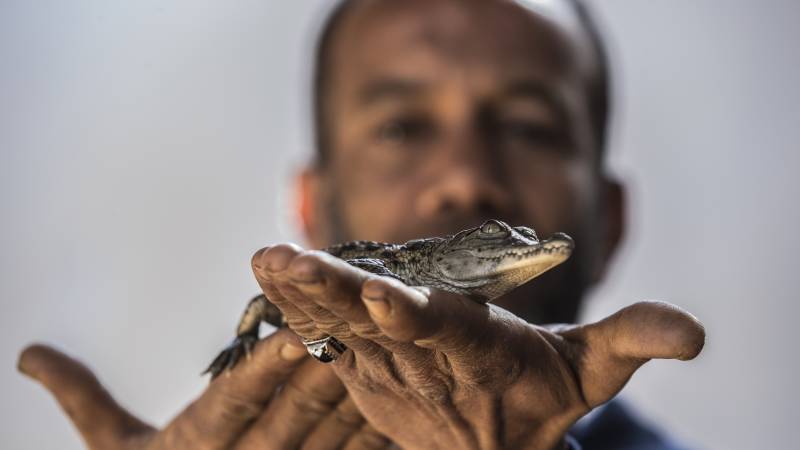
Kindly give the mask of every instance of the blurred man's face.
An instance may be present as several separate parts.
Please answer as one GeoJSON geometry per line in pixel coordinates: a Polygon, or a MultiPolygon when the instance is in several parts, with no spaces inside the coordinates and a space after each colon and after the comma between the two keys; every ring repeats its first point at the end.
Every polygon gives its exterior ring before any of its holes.
{"type": "Polygon", "coordinates": [[[325,112],[328,118],[330,141],[328,165],[307,176],[304,195],[311,204],[307,222],[312,245],[319,246],[350,239],[402,242],[414,238],[450,234],[491,218],[533,227],[543,238],[559,230],[575,237],[577,250],[570,262],[498,301],[501,305],[533,321],[572,321],[584,289],[600,272],[618,236],[608,232],[609,216],[602,200],[608,185],[598,172],[595,137],[590,122],[586,83],[592,63],[584,41],[553,20],[510,1],[405,0],[401,1],[366,1],[348,13],[333,42],[325,112]]]}

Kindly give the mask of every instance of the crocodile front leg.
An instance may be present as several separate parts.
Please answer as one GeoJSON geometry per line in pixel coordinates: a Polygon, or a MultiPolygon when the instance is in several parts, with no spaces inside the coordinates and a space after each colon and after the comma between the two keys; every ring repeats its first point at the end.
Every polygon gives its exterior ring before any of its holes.
{"type": "MultiPolygon", "coordinates": [[[[221,373],[234,367],[243,356],[249,356],[251,351],[258,339],[259,324],[263,321],[279,328],[286,326],[285,318],[279,309],[274,305],[262,294],[251,299],[237,327],[237,335],[233,342],[220,352],[203,374],[210,373],[212,381],[221,373]]],[[[357,258],[346,261],[356,267],[378,275],[387,276],[403,281],[400,277],[389,270],[380,260],[368,258],[357,258]]]]}
{"type": "Polygon", "coordinates": [[[402,282],[406,282],[402,278],[390,270],[381,260],[372,258],[357,258],[346,260],[350,265],[374,274],[394,278],[402,282]]]}
{"type": "Polygon", "coordinates": [[[278,308],[274,305],[262,294],[251,299],[246,308],[239,322],[237,329],[236,337],[231,344],[222,350],[203,373],[210,373],[212,380],[224,371],[231,369],[244,355],[249,358],[251,351],[258,339],[259,325],[263,321],[277,327],[285,326],[284,317],[278,308]]]}

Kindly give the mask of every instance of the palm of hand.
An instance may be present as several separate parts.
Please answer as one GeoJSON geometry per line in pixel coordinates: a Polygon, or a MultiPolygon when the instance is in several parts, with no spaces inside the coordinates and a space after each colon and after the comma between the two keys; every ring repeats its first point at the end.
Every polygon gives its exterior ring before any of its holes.
{"type": "Polygon", "coordinates": [[[548,433],[544,428],[560,425],[567,427],[589,410],[570,362],[561,352],[566,348],[560,337],[544,329],[532,327],[498,307],[486,308],[486,323],[506,328],[503,333],[483,332],[484,339],[471,346],[459,348],[458,344],[444,352],[427,342],[407,343],[401,352],[358,360],[358,353],[345,354],[343,360],[337,361],[337,369],[357,405],[374,426],[409,448],[497,448],[501,441],[504,448],[552,448],[561,438],[560,433],[548,433]]]}

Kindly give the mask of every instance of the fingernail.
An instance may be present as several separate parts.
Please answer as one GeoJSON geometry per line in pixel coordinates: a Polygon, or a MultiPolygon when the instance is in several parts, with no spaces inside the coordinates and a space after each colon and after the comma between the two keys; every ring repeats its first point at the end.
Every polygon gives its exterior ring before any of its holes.
{"type": "Polygon", "coordinates": [[[262,256],[262,264],[266,269],[267,272],[280,272],[284,271],[299,252],[299,250],[290,244],[283,244],[271,248],[270,251],[265,252],[262,256]]]}
{"type": "Polygon", "coordinates": [[[37,352],[40,352],[40,347],[35,344],[25,348],[20,354],[17,363],[17,368],[19,372],[31,378],[36,379],[34,372],[35,361],[37,352]]]}
{"type": "Polygon", "coordinates": [[[290,278],[296,282],[308,284],[315,284],[321,282],[323,279],[322,272],[317,263],[303,259],[293,261],[295,262],[291,264],[290,271],[290,278]]]}
{"type": "Polygon", "coordinates": [[[371,315],[379,319],[383,319],[389,315],[391,311],[391,307],[389,303],[386,298],[382,297],[377,298],[368,296],[365,292],[362,296],[365,305],[371,315]]]}
{"type": "Polygon", "coordinates": [[[280,351],[280,356],[284,359],[290,361],[295,361],[303,357],[308,354],[308,353],[305,347],[290,343],[285,343],[280,351]]]}
{"type": "Polygon", "coordinates": [[[24,375],[29,376],[27,377],[32,377],[31,373],[27,370],[23,362],[23,358],[22,356],[18,359],[17,366],[17,370],[24,375]]]}
{"type": "Polygon", "coordinates": [[[383,280],[375,279],[371,279],[366,281],[362,288],[362,297],[369,300],[384,300],[387,296],[387,289],[385,285],[383,280]]]}
{"type": "Polygon", "coordinates": [[[265,247],[260,249],[255,253],[251,259],[251,264],[255,269],[259,271],[263,271],[264,267],[263,266],[263,253],[270,248],[269,247],[265,247]]]}
{"type": "Polygon", "coordinates": [[[388,300],[387,286],[381,281],[371,280],[366,282],[362,288],[362,298],[370,314],[379,319],[385,318],[391,311],[391,306],[388,300]]]}

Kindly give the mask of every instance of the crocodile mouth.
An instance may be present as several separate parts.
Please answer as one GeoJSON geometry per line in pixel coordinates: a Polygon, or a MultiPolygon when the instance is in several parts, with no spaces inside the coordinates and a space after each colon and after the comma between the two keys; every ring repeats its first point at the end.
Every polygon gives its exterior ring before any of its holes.
{"type": "Polygon", "coordinates": [[[509,256],[500,259],[495,269],[496,276],[502,277],[511,272],[517,272],[529,274],[531,278],[539,275],[565,261],[571,255],[571,248],[566,246],[552,247],[554,248],[542,249],[524,256],[509,256]]]}
{"type": "Polygon", "coordinates": [[[539,256],[545,256],[550,255],[555,256],[564,255],[566,259],[571,253],[574,247],[574,241],[565,234],[559,233],[548,240],[537,242],[533,244],[505,249],[500,252],[488,255],[473,251],[471,256],[479,260],[484,261],[502,262],[507,261],[526,261],[539,256]]]}
{"type": "Polygon", "coordinates": [[[551,255],[566,254],[568,257],[573,247],[569,243],[558,241],[560,242],[549,242],[542,244],[514,249],[510,249],[498,254],[492,256],[474,255],[474,257],[480,260],[487,261],[522,260],[526,260],[541,255],[551,255]]]}
{"type": "Polygon", "coordinates": [[[553,237],[547,240],[520,246],[502,249],[493,249],[496,253],[488,254],[487,249],[460,250],[460,267],[454,270],[450,266],[446,272],[447,278],[459,285],[474,287],[490,285],[499,283],[504,285],[514,283],[521,284],[540,275],[565,261],[571,254],[574,247],[572,239],[564,235],[553,237]]]}

